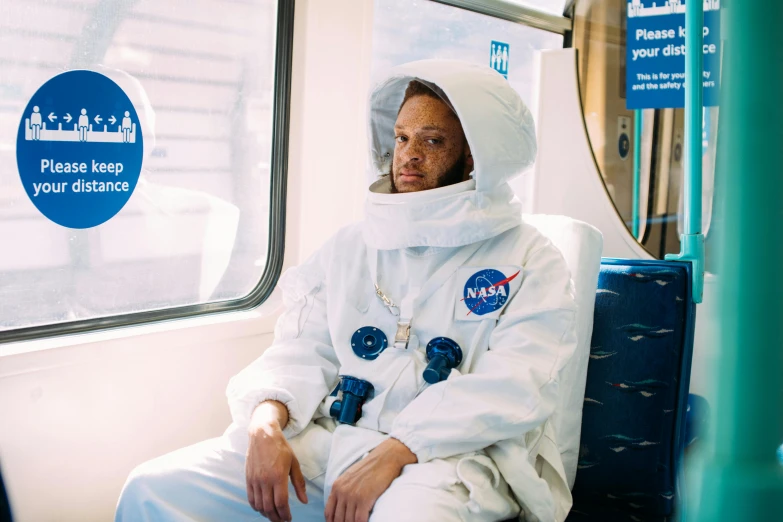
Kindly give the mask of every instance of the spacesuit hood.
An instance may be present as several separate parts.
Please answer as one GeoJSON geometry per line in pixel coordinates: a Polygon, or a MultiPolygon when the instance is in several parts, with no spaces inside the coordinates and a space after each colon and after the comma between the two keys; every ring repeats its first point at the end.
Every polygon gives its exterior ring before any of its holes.
{"type": "Polygon", "coordinates": [[[446,96],[461,123],[474,159],[474,175],[477,191],[489,191],[513,178],[534,163],[536,152],[535,126],[532,115],[520,97],[504,77],[489,67],[453,60],[421,60],[393,68],[387,78],[379,83],[370,97],[370,114],[371,160],[374,168],[371,183],[389,172],[394,152],[395,136],[393,128],[408,84],[415,79],[436,85],[446,96]]]}
{"type": "Polygon", "coordinates": [[[509,181],[534,163],[536,151],[535,127],[531,113],[506,79],[491,68],[454,60],[423,60],[394,67],[387,77],[377,85],[370,97],[370,136],[371,152],[370,185],[366,208],[364,236],[367,243],[381,250],[417,246],[461,246],[499,234],[520,223],[521,206],[508,185],[509,181]],[[430,86],[447,101],[460,120],[474,160],[473,179],[453,186],[406,194],[390,194],[389,174],[394,154],[395,140],[394,125],[407,87],[411,80],[419,80],[430,86]]]}

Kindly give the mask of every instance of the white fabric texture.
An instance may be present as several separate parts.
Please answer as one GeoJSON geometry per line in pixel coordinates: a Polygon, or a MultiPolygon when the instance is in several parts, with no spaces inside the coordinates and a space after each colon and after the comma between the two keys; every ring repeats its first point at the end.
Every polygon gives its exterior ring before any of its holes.
{"type": "MultiPolygon", "coordinates": [[[[274,398],[287,406],[290,419],[285,431],[309,481],[321,476],[324,497],[328,497],[333,483],[346,469],[390,436],[402,441],[417,457],[419,463],[407,466],[398,480],[414,476],[404,495],[382,497],[375,509],[427,509],[427,491],[438,490],[437,497],[467,520],[501,521],[519,512],[523,521],[564,521],[572,501],[552,419],[560,401],[560,376],[576,349],[577,308],[569,268],[559,250],[534,227],[522,221],[519,204],[507,182],[535,161],[535,131],[529,111],[504,79],[491,69],[453,61],[422,61],[396,68],[371,96],[372,170],[364,221],[342,229],[302,265],[288,270],[279,280],[286,311],[278,321],[273,344],[261,357],[232,379],[226,391],[236,430],[244,430],[256,405],[274,398]],[[460,118],[476,164],[471,182],[412,194],[389,194],[382,175],[393,150],[393,126],[406,85],[416,77],[440,86],[460,118]],[[494,301],[501,311],[499,317],[465,321],[455,311],[468,295],[465,281],[457,282],[456,273],[473,266],[477,274],[493,267],[517,267],[521,279],[505,301],[494,301]],[[397,304],[445,265],[455,271],[413,314],[408,349],[392,347],[398,320],[375,294],[375,283],[397,304]],[[355,426],[337,425],[329,418],[330,393],[343,375],[370,381],[374,387],[355,426]],[[427,342],[442,335],[455,341],[463,350],[464,360],[444,381],[430,385],[423,380],[427,342]],[[351,348],[351,335],[363,326],[374,326],[387,336],[391,345],[374,360],[360,359],[351,348]],[[377,250],[377,281],[372,280],[368,264],[368,246],[377,250]],[[479,241],[481,246],[462,263],[454,263],[455,259],[479,241]],[[515,498],[502,494],[507,483],[515,498]]],[[[454,516],[411,517],[410,520],[458,520],[454,516]]],[[[135,474],[137,484],[155,475],[154,465],[147,473],[135,474]]]]}
{"type": "Polygon", "coordinates": [[[586,380],[593,323],[595,299],[603,245],[602,235],[598,229],[586,223],[565,216],[549,215],[524,215],[523,220],[527,223],[533,225],[543,234],[560,250],[570,270],[575,289],[575,298],[577,306],[576,331],[578,342],[573,358],[560,370],[559,381],[565,385],[561,387],[557,407],[552,417],[552,421],[569,486],[573,487],[576,475],[580,444],[581,424],[586,380]]]}
{"type": "MultiPolygon", "coordinates": [[[[232,424],[224,436],[199,443],[147,462],[135,469],[124,486],[117,508],[115,522],[256,522],[266,519],[248,505],[244,476],[247,433],[232,424]]],[[[502,477],[486,468],[492,464],[486,456],[476,455],[457,464],[456,459],[434,461],[426,465],[405,468],[402,474],[378,500],[370,518],[370,522],[430,521],[447,522],[489,522],[513,515],[517,508],[502,477]],[[495,489],[482,488],[482,496],[473,500],[471,491],[465,487],[465,483],[491,482],[495,489]],[[494,512],[483,507],[504,503],[505,511],[494,512]],[[459,475],[469,475],[463,482],[459,475]]],[[[299,502],[292,487],[289,487],[289,504],[294,522],[323,522],[325,505],[323,488],[324,474],[306,478],[307,505],[299,502]]],[[[322,427],[311,423],[313,430],[318,431],[322,427]]]]}

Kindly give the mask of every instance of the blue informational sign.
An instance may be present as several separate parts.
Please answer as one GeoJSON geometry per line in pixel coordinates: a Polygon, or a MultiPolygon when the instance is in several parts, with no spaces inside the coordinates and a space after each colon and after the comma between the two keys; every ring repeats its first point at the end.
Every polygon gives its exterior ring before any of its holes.
{"type": "Polygon", "coordinates": [[[509,44],[496,41],[491,41],[490,58],[490,66],[506,78],[508,78],[508,74],[509,54],[510,48],[509,44]]]}
{"type": "MultiPolygon", "coordinates": [[[[640,109],[683,108],[685,103],[685,0],[628,0],[626,75],[626,97],[628,110],[640,109]]],[[[720,72],[720,0],[704,0],[704,42],[702,50],[704,57],[703,85],[705,106],[718,106],[720,72]]]]}
{"type": "Polygon", "coordinates": [[[128,201],[138,181],[143,159],[143,138],[138,116],[129,98],[119,86],[106,76],[90,71],[78,70],[63,73],[47,81],[33,96],[24,111],[17,135],[17,164],[23,186],[34,205],[50,220],[65,227],[83,229],[100,225],[118,213],[128,201]]]}

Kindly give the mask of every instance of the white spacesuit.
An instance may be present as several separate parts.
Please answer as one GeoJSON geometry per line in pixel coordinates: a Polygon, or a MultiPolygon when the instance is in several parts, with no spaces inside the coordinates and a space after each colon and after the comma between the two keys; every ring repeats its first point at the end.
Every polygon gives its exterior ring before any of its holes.
{"type": "Polygon", "coordinates": [[[558,398],[558,372],[575,351],[575,304],[569,271],[559,251],[533,227],[522,222],[520,206],[507,182],[533,163],[536,151],[534,124],[528,109],[502,76],[488,68],[451,61],[421,61],[395,68],[371,95],[372,184],[368,194],[364,221],[342,229],[306,262],[287,271],[280,280],[286,310],[277,323],[274,343],[262,356],[230,381],[227,393],[234,422],[224,436],[145,463],[132,473],[120,499],[116,520],[257,520],[259,516],[247,503],[244,468],[249,418],[259,402],[272,399],[286,405],[290,419],[284,431],[301,465],[311,502],[305,507],[291,495],[293,520],[323,520],[323,502],[339,475],[390,436],[399,440],[415,454],[419,463],[408,465],[375,505],[370,520],[497,521],[517,516],[530,521],[564,521],[572,501],[551,418],[558,398]],[[459,118],[475,162],[471,180],[436,189],[403,194],[390,193],[388,173],[395,145],[393,127],[406,87],[413,78],[441,88],[459,118]],[[333,394],[344,375],[372,384],[355,425],[336,423],[334,401],[346,402],[346,384],[333,394]],[[460,347],[461,360],[432,369],[426,381],[427,347],[444,336],[460,347]]]}

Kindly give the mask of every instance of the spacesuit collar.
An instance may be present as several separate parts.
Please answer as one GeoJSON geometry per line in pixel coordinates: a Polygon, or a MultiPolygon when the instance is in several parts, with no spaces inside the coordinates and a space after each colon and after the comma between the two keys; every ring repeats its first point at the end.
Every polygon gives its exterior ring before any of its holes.
{"type": "MultiPolygon", "coordinates": [[[[413,247],[459,247],[488,239],[519,225],[521,221],[521,205],[509,186],[505,184],[489,192],[477,192],[473,179],[462,183],[436,189],[404,194],[392,194],[370,190],[365,205],[365,218],[362,229],[364,239],[368,246],[381,250],[399,249],[413,247]]],[[[384,180],[380,180],[374,184],[382,184],[384,180]]]]}
{"type": "Polygon", "coordinates": [[[429,201],[471,190],[475,190],[475,182],[473,179],[443,187],[433,189],[414,192],[402,193],[392,193],[390,180],[389,176],[384,176],[369,187],[368,199],[378,204],[403,204],[411,202],[422,202],[429,201]]]}

